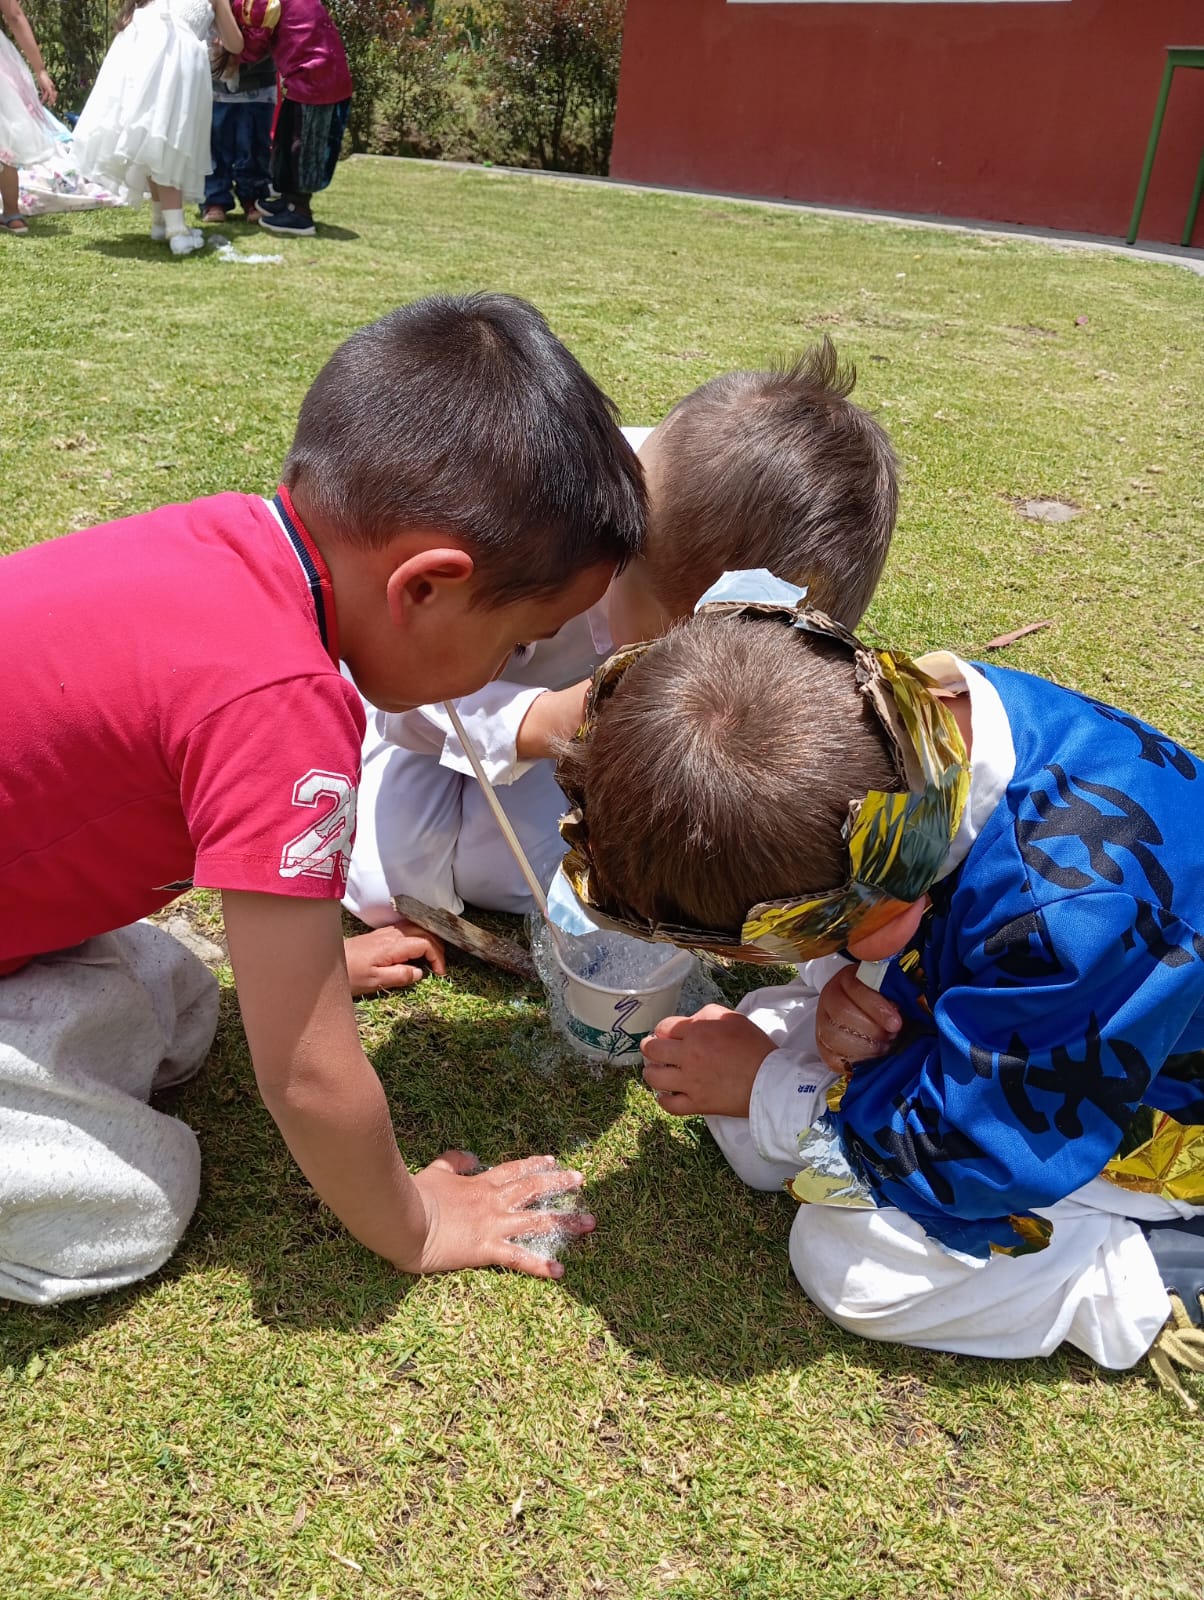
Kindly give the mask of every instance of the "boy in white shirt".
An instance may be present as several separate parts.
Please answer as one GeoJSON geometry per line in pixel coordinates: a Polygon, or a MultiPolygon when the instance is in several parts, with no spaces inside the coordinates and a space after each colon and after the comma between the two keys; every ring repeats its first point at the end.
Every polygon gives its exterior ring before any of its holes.
{"type": "MultiPolygon", "coordinates": [[[[848,398],[856,378],[826,338],[795,363],[775,370],[722,374],[685,397],[656,428],[623,430],[638,451],[649,492],[649,523],[644,555],[626,566],[599,603],[547,639],[516,653],[502,677],[456,707],[538,876],[548,883],[562,853],[556,826],[564,805],[549,762],[580,725],[589,676],[615,646],[655,636],[691,611],[701,592],[729,567],[766,566],[807,587],[815,603],[853,627],[867,608],[885,563],[897,511],[897,464],[888,437],[870,415],[848,398]]],[[[368,709],[358,830],[344,905],[379,931],[347,942],[353,989],[406,985],[420,974],[406,962],[431,951],[431,944],[398,929],[392,896],[402,894],[457,913],[465,903],[514,913],[531,910],[530,897],[442,706],[428,706],[398,717],[368,709]]]]}
{"type": "Polygon", "coordinates": [[[660,1024],[643,1046],[646,1081],[671,1115],[702,1114],[734,1171],[754,1188],[789,1187],[802,1204],[791,1235],[790,1262],[806,1293],[839,1324],[867,1337],[983,1356],[1041,1356],[1067,1339],[1106,1367],[1130,1367],[1151,1347],[1204,1371],[1204,873],[1196,824],[1204,763],[1137,719],[1035,677],[935,652],[918,662],[867,648],[792,592],[748,605],[738,587],[767,575],[730,574],[723,599],[662,640],[615,655],[599,675],[585,725],[558,772],[576,810],[565,822],[568,880],[597,920],[633,933],[752,960],[804,960],[795,982],[660,1024]]]}

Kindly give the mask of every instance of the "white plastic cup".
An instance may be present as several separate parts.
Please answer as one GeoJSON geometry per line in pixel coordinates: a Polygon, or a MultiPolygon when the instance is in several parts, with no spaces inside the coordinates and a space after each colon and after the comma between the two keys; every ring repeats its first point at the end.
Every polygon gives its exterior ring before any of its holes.
{"type": "Polygon", "coordinates": [[[649,972],[647,983],[616,989],[576,975],[566,965],[554,947],[559,969],[568,1027],[581,1053],[591,1058],[623,1066],[636,1065],[641,1059],[639,1044],[666,1017],[675,1012],[693,958],[689,952],[680,950],[649,972]]]}

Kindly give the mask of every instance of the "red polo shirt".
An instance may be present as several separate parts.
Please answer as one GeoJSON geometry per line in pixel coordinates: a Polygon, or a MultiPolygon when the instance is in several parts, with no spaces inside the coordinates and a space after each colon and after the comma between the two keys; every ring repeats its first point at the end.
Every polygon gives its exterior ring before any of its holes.
{"type": "Polygon", "coordinates": [[[339,672],[336,616],[328,572],[315,546],[282,503],[282,515],[258,497],[226,494],[118,521],[21,551],[0,561],[0,972],[14,970],[31,957],[128,924],[165,905],[191,882],[207,887],[333,899],[342,897],[353,838],[363,718],[359,696],[339,672]]]}

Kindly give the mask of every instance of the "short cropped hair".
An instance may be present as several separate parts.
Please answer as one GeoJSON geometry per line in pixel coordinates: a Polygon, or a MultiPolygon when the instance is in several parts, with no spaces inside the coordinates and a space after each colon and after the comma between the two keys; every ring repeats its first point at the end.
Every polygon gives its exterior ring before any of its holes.
{"type": "Polygon", "coordinates": [[[703,590],[726,569],[762,567],[809,590],[808,602],[852,628],[865,612],[885,564],[897,514],[897,460],[885,430],[849,397],[857,377],[853,365],[842,366],[828,337],[792,363],[763,371],[732,371],[708,382],[681,400],[658,430],[655,483],[645,560],[655,597],[672,616],[688,612],[703,590]]]}
{"type": "Polygon", "coordinates": [[[852,800],[900,786],[894,755],[875,713],[858,690],[849,653],[832,642],[768,619],[701,616],[679,623],[638,657],[600,708],[588,738],[574,742],[562,756],[559,775],[586,798],[583,807],[601,906],[626,907],[644,919],[716,929],[738,942],[746,910],[762,901],[833,889],[845,881],[850,866],[842,832],[852,800]]]}
{"type": "Polygon", "coordinates": [[[586,567],[605,564],[620,568],[642,549],[646,504],[641,470],[617,425],[614,407],[532,305],[507,294],[437,295],[406,305],[353,334],[327,361],[305,396],[282,478],[339,538],[371,548],[383,545],[399,532],[418,526],[456,537],[470,547],[480,575],[479,599],[489,607],[554,593],[586,567]]]}

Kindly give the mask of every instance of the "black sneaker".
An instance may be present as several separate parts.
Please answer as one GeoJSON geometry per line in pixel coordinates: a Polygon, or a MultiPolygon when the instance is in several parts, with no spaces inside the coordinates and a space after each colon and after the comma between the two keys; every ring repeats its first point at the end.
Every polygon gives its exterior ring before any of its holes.
{"type": "Polygon", "coordinates": [[[311,214],[298,211],[293,206],[287,206],[283,211],[266,213],[260,217],[259,222],[261,227],[272,233],[287,234],[302,237],[313,237],[317,231],[311,214]]]}
{"type": "Polygon", "coordinates": [[[1149,1364],[1160,1385],[1179,1400],[1189,1412],[1199,1411],[1199,1404],[1184,1385],[1181,1373],[1204,1374],[1204,1216],[1141,1224],[1170,1300],[1171,1314],[1147,1353],[1149,1364]]]}
{"type": "Polygon", "coordinates": [[[1181,1302],[1191,1323],[1204,1329],[1204,1216],[1141,1224],[1167,1292],[1176,1295],[1181,1302]]]}
{"type": "Polygon", "coordinates": [[[254,201],[260,212],[269,215],[278,215],[288,209],[288,203],[283,196],[273,195],[254,201]]]}

